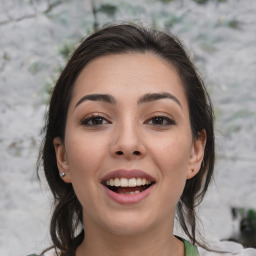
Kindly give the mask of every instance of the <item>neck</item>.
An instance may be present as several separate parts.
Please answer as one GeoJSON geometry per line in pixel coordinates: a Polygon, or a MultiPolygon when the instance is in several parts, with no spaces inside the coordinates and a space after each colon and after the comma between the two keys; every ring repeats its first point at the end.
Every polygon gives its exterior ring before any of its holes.
{"type": "Polygon", "coordinates": [[[93,256],[102,255],[102,251],[107,256],[139,256],[143,255],[152,256],[184,256],[184,247],[183,243],[172,235],[173,224],[167,225],[166,224],[162,226],[152,227],[150,229],[143,232],[130,234],[118,234],[107,231],[108,230],[86,227],[85,236],[83,241],[81,245],[77,248],[76,256],[93,256]]]}

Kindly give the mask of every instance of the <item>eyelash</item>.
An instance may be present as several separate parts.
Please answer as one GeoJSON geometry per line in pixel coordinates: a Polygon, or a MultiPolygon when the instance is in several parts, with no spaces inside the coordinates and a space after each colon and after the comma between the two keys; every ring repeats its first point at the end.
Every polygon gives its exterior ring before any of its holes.
{"type": "Polygon", "coordinates": [[[97,126],[101,126],[105,124],[106,123],[102,123],[102,122],[106,121],[107,125],[108,124],[112,123],[109,121],[104,117],[100,114],[93,114],[88,116],[87,116],[81,120],[81,125],[90,126],[92,127],[97,126]],[[99,121],[99,119],[101,123],[100,124],[93,124],[94,121],[99,121]],[[91,124],[89,123],[90,121],[91,123],[91,124]]]}
{"type": "Polygon", "coordinates": [[[158,127],[163,126],[167,126],[174,125],[177,123],[172,119],[171,118],[161,115],[155,115],[151,117],[144,123],[151,125],[158,126],[158,127]],[[161,124],[154,124],[153,121],[157,121],[157,118],[159,122],[161,119],[161,124]],[[149,123],[152,122],[151,124],[149,123]]]}
{"type": "MultiPolygon", "coordinates": [[[[103,115],[99,114],[93,114],[86,117],[81,120],[81,125],[83,125],[91,127],[101,126],[105,124],[111,124],[111,122],[106,119],[103,115]],[[101,122],[99,123],[92,123],[95,122],[101,122]]],[[[167,126],[174,125],[176,124],[175,120],[172,119],[163,115],[154,115],[145,121],[144,124],[146,124],[159,127],[162,126],[167,126]],[[155,122],[159,122],[160,120],[160,124],[158,123],[153,123],[155,122]]]]}

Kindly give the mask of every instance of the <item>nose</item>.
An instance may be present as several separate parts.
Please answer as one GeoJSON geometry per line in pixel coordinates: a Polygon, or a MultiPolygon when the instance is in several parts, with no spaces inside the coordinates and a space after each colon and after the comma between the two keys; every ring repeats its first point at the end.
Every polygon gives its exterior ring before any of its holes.
{"type": "Polygon", "coordinates": [[[143,136],[138,126],[140,125],[131,124],[130,125],[120,126],[122,127],[117,127],[115,131],[114,131],[111,148],[111,155],[116,158],[123,158],[128,160],[142,158],[145,156],[146,152],[146,148],[143,141],[143,136]]]}

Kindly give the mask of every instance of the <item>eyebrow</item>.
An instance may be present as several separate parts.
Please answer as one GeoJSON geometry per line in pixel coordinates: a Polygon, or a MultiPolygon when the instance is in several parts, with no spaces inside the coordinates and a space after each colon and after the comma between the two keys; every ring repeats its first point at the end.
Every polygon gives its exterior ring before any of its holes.
{"type": "MultiPolygon", "coordinates": [[[[164,93],[148,93],[144,95],[138,100],[138,104],[147,103],[163,99],[170,99],[177,103],[182,109],[182,106],[180,102],[177,97],[167,92],[162,92],[164,93]]],[[[77,103],[76,102],[75,108],[79,105],[85,101],[100,101],[108,103],[113,105],[117,102],[115,98],[112,96],[108,94],[91,94],[83,96],[77,103]]]]}
{"type": "Polygon", "coordinates": [[[113,96],[106,94],[89,94],[84,96],[76,103],[75,108],[83,102],[86,101],[100,101],[105,102],[111,104],[116,104],[116,101],[113,96]]]}
{"type": "Polygon", "coordinates": [[[178,99],[178,98],[171,94],[167,92],[162,92],[164,93],[149,93],[144,95],[139,99],[138,104],[152,102],[157,100],[166,99],[170,99],[177,103],[182,109],[182,106],[179,100],[178,99]]]}

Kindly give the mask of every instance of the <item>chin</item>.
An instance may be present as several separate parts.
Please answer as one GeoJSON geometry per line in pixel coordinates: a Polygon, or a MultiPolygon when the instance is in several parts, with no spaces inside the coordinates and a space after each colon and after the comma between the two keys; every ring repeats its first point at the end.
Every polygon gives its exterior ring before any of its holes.
{"type": "Polygon", "coordinates": [[[150,220],[149,216],[144,216],[143,214],[127,212],[126,210],[126,212],[118,214],[112,214],[108,220],[104,219],[104,225],[107,230],[111,233],[116,235],[120,235],[127,236],[141,233],[145,232],[150,229],[153,225],[153,221],[151,220],[150,220]]]}

